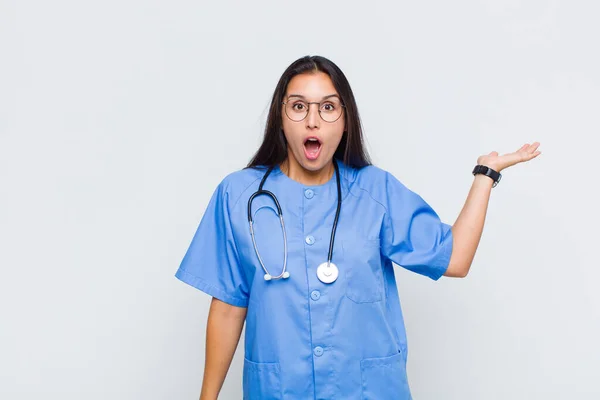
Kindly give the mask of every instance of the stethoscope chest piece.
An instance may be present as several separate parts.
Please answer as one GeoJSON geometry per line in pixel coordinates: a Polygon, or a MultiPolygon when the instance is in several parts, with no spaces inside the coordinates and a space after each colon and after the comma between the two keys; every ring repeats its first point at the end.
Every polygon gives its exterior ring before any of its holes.
{"type": "Polygon", "coordinates": [[[338,278],[339,272],[337,266],[333,263],[329,262],[324,262],[318,266],[317,271],[317,276],[320,281],[324,283],[330,283],[334,282],[338,278]]]}

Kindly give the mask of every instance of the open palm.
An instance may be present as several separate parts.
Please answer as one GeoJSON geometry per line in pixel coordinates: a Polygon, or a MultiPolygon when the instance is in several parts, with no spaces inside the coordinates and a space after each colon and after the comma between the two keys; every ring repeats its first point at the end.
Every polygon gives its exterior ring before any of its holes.
{"type": "Polygon", "coordinates": [[[499,172],[506,168],[516,164],[528,161],[538,156],[541,152],[537,150],[540,144],[538,141],[532,144],[525,144],[515,152],[500,155],[494,151],[486,155],[483,155],[478,158],[477,163],[478,164],[487,166],[499,172]]]}

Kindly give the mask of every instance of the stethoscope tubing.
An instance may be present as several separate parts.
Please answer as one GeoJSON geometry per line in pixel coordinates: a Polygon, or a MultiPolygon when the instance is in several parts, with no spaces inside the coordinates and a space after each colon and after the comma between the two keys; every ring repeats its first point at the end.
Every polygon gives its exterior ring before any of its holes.
{"type": "MultiPolygon", "coordinates": [[[[263,177],[259,186],[259,189],[250,196],[247,209],[249,226],[253,244],[255,251],[262,268],[265,273],[265,280],[287,278],[289,275],[286,270],[287,266],[287,236],[281,206],[275,194],[267,190],[263,190],[263,186],[267,178],[274,168],[273,164],[267,171],[263,177]],[[266,195],[270,197],[276,205],[277,213],[279,217],[284,239],[284,261],[282,270],[280,274],[276,276],[271,276],[264,264],[257,247],[253,225],[252,210],[252,203],[254,199],[261,195],[266,195]]],[[[337,203],[336,212],[332,229],[328,254],[327,265],[331,263],[337,225],[341,208],[341,186],[338,163],[333,158],[334,167],[336,176],[337,190],[337,203]]]]}

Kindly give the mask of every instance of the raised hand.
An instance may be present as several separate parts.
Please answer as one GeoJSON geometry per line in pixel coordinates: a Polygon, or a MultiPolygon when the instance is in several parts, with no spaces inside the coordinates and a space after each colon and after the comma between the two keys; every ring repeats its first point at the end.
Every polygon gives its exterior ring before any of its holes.
{"type": "Polygon", "coordinates": [[[531,160],[541,154],[541,152],[537,150],[540,144],[538,141],[532,144],[526,144],[516,151],[511,153],[500,155],[495,151],[493,151],[489,154],[478,157],[477,164],[484,165],[495,170],[495,171],[499,172],[504,169],[513,165],[531,160]]]}

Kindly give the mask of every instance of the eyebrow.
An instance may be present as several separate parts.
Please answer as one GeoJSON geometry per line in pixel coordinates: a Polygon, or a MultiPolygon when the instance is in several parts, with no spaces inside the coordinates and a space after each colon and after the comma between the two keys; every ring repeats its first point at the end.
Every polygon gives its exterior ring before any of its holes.
{"type": "MultiPolygon", "coordinates": [[[[306,97],[302,95],[298,94],[291,94],[286,98],[297,97],[302,99],[306,99],[306,97]]],[[[322,100],[324,100],[328,98],[335,97],[340,98],[340,96],[336,94],[330,94],[323,97],[322,96],[322,100]]]]}

